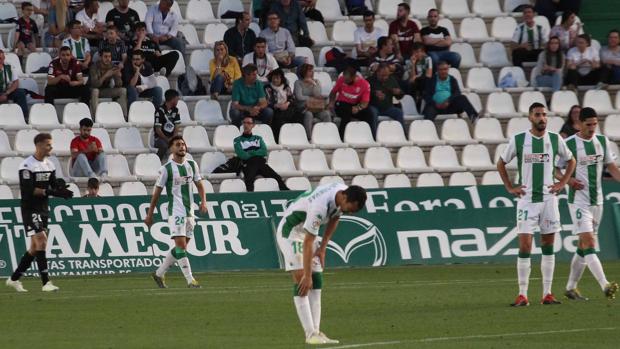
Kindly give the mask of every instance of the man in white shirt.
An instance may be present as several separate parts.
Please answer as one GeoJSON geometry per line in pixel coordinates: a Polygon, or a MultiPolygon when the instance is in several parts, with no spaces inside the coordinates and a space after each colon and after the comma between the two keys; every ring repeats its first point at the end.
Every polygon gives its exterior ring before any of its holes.
{"type": "Polygon", "coordinates": [[[160,45],[165,45],[179,51],[183,54],[185,53],[185,44],[183,40],[177,37],[180,18],[179,14],[170,10],[175,0],[160,0],[159,4],[151,6],[147,12],[145,21],[147,26],[147,32],[153,41],[160,45]]]}
{"type": "Polygon", "coordinates": [[[358,28],[354,33],[355,48],[357,53],[357,58],[361,65],[365,66],[369,65],[370,58],[377,52],[377,42],[380,37],[388,35],[383,29],[374,26],[375,18],[375,13],[371,11],[364,11],[363,18],[364,25],[358,28]]]}
{"type": "Polygon", "coordinates": [[[265,38],[259,37],[256,41],[254,45],[254,52],[246,54],[243,58],[242,66],[245,66],[249,64],[253,64],[257,66],[257,74],[258,80],[265,82],[268,81],[267,77],[271,71],[279,68],[278,62],[276,60],[273,55],[267,52],[267,44],[265,38]]]}
{"type": "Polygon", "coordinates": [[[513,35],[511,44],[512,52],[512,60],[514,66],[522,66],[523,62],[536,62],[540,53],[544,48],[549,39],[549,30],[535,22],[535,12],[533,7],[528,5],[523,8],[523,22],[516,27],[513,35]]]}
{"type": "Polygon", "coordinates": [[[77,13],[75,19],[81,22],[83,27],[84,37],[88,39],[91,46],[98,46],[99,41],[103,39],[103,33],[105,29],[105,23],[98,18],[99,3],[98,0],[86,0],[84,3],[84,9],[77,13]]]}

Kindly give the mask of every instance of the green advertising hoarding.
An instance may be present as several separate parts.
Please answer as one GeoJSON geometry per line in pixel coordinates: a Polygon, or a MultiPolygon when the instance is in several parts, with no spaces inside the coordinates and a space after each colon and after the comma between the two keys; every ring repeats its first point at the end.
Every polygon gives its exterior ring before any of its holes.
{"type": "MultiPolygon", "coordinates": [[[[343,216],[337,232],[329,246],[327,266],[370,266],[416,264],[502,262],[514,261],[516,255],[515,200],[507,194],[501,186],[482,186],[478,187],[461,187],[371,190],[364,211],[354,216],[343,216]]],[[[58,275],[108,274],[151,271],[159,265],[172,245],[168,235],[167,218],[158,212],[166,212],[167,203],[161,202],[156,213],[156,222],[148,231],[142,221],[148,208],[150,197],[115,197],[91,199],[51,200],[48,253],[52,273],[58,275]]],[[[260,193],[210,194],[208,198],[208,215],[198,218],[194,236],[188,249],[193,269],[197,271],[266,269],[280,268],[274,236],[274,230],[288,201],[300,194],[293,192],[260,193]]],[[[18,200],[0,200],[0,276],[10,275],[30,241],[24,234],[18,200]]],[[[620,259],[617,217],[620,217],[620,209],[613,205],[620,200],[620,184],[605,183],[606,209],[599,233],[601,259],[620,259]]],[[[563,230],[556,240],[555,248],[559,260],[568,261],[575,249],[576,238],[572,235],[565,194],[560,195],[560,204],[563,230]]],[[[539,248],[535,247],[533,253],[540,254],[539,248]]]]}

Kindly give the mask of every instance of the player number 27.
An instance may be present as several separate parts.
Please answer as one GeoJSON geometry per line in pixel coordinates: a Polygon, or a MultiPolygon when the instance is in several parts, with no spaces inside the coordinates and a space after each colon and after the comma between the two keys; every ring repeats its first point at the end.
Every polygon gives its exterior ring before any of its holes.
{"type": "Polygon", "coordinates": [[[517,212],[517,220],[520,221],[527,220],[528,218],[528,211],[526,210],[519,209],[517,212]]]}

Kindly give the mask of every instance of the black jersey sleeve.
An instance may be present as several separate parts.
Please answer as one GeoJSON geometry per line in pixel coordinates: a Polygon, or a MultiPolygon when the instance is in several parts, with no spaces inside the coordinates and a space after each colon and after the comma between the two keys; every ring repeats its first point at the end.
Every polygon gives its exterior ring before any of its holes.
{"type": "Polygon", "coordinates": [[[21,169],[19,172],[19,182],[20,190],[22,198],[29,198],[33,196],[35,187],[35,181],[34,174],[28,169],[21,169]]]}

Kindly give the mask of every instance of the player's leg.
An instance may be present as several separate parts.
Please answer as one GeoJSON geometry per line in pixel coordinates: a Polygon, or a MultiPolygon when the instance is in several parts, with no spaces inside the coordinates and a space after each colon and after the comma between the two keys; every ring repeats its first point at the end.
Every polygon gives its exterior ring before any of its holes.
{"type": "Polygon", "coordinates": [[[195,219],[192,217],[184,217],[185,219],[182,225],[179,237],[175,237],[175,246],[174,255],[187,283],[189,288],[199,288],[201,287],[193,277],[191,266],[186,252],[189,242],[193,236],[193,231],[195,224],[195,219]]]}
{"type": "MultiPolygon", "coordinates": [[[[190,263],[186,253],[185,257],[180,259],[179,262],[179,266],[180,266],[184,276],[185,276],[189,288],[201,288],[200,284],[198,283],[196,279],[194,279],[190,263]]],[[[188,246],[191,239],[191,238],[187,237],[185,243],[185,251],[187,248],[187,244],[188,246]]]]}
{"type": "Polygon", "coordinates": [[[543,286],[543,297],[541,301],[542,304],[560,304],[561,302],[557,301],[553,295],[552,291],[552,287],[555,264],[554,246],[555,234],[561,230],[559,210],[557,198],[553,197],[542,204],[542,210],[539,219],[539,225],[541,232],[541,248],[542,252],[541,263],[541,270],[543,286]]]}
{"type": "Polygon", "coordinates": [[[16,268],[11,277],[6,280],[6,285],[13,288],[19,292],[27,292],[27,290],[23,288],[21,281],[19,281],[24,272],[28,270],[35,259],[36,248],[35,244],[35,240],[33,239],[34,231],[28,222],[29,222],[29,218],[26,218],[28,214],[24,213],[24,224],[26,231],[26,235],[31,236],[30,247],[24,254],[21,258],[17,268],[16,268]]]}
{"type": "Polygon", "coordinates": [[[534,230],[534,226],[537,221],[538,213],[538,205],[525,202],[521,200],[517,204],[517,212],[516,212],[519,249],[517,261],[517,274],[518,278],[519,294],[512,306],[525,306],[529,305],[527,294],[529,286],[529,279],[531,271],[531,257],[532,235],[534,230]]]}
{"type": "Polygon", "coordinates": [[[573,234],[578,236],[578,243],[577,248],[573,256],[571,261],[569,275],[565,293],[566,298],[574,300],[587,300],[587,298],[581,295],[577,287],[578,283],[581,278],[586,267],[586,263],[584,257],[583,250],[581,247],[581,232],[584,222],[584,218],[581,209],[577,206],[573,204],[569,204],[569,210],[573,226],[573,234]]]}
{"type": "MultiPolygon", "coordinates": [[[[305,334],[306,342],[309,344],[324,344],[324,341],[319,338],[317,329],[314,326],[314,320],[309,295],[301,296],[299,293],[299,284],[303,276],[303,269],[291,270],[291,273],[294,283],[293,292],[293,299],[297,314],[305,334]]],[[[298,242],[293,243],[301,245],[302,243],[298,242]]]]}

